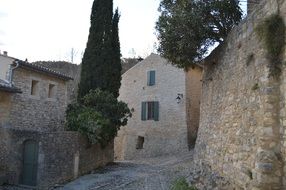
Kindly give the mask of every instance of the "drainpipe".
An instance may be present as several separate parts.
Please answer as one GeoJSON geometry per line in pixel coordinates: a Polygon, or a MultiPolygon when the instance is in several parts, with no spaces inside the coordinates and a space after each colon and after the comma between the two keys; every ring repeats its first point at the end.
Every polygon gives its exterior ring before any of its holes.
{"type": "Polygon", "coordinates": [[[14,68],[11,64],[9,70],[9,74],[8,79],[10,86],[12,86],[13,72],[15,69],[19,67],[19,62],[17,61],[15,61],[16,65],[14,68]]]}

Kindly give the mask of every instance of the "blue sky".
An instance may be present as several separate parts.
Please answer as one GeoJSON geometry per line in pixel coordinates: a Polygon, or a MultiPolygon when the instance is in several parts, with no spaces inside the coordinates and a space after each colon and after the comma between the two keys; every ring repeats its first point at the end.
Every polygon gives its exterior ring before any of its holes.
{"type": "MultiPolygon", "coordinates": [[[[75,52],[75,62],[80,64],[82,53],[85,48],[87,40],[90,23],[89,19],[93,0],[0,0],[0,51],[8,51],[9,55],[23,60],[27,58],[29,61],[46,60],[62,60],[71,61],[71,49],[74,48],[75,52]]],[[[114,7],[119,7],[121,15],[119,26],[119,31],[122,57],[139,56],[145,57],[153,51],[153,46],[156,41],[155,30],[155,23],[159,15],[157,10],[159,6],[160,0],[114,0],[114,7]]]]}

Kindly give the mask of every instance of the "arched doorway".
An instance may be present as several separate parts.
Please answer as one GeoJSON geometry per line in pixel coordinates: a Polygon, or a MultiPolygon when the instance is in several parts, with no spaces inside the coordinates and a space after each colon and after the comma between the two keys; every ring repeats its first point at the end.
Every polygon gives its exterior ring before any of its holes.
{"type": "Polygon", "coordinates": [[[23,163],[22,180],[22,184],[25,185],[32,186],[36,186],[37,184],[37,179],[38,161],[38,142],[37,142],[33,140],[28,140],[24,142],[23,151],[23,163]]]}

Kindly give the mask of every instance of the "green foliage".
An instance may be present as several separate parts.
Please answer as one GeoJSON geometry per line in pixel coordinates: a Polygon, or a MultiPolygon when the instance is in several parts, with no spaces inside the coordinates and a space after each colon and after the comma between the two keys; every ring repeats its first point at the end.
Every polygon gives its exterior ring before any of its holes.
{"type": "Polygon", "coordinates": [[[281,69],[280,66],[282,62],[282,60],[281,55],[284,49],[285,45],[285,25],[282,17],[277,14],[273,15],[272,15],[267,18],[256,27],[256,32],[260,40],[262,40],[268,55],[267,56],[270,62],[271,62],[269,66],[270,70],[270,76],[277,76],[281,73],[281,69]]]}
{"type": "Polygon", "coordinates": [[[160,43],[158,51],[166,58],[170,60],[175,65],[180,68],[188,69],[191,66],[196,62],[202,60],[211,45],[217,42],[223,42],[227,35],[236,23],[238,24],[242,16],[242,12],[236,1],[232,0],[211,0],[207,1],[201,0],[195,1],[183,0],[179,1],[175,0],[162,0],[159,9],[161,14],[157,23],[156,24],[156,29],[158,33],[158,38],[160,43]]]}
{"type": "Polygon", "coordinates": [[[119,20],[118,9],[113,16],[113,0],[94,0],[90,19],[91,23],[88,40],[82,61],[81,74],[81,78],[79,86],[78,96],[78,100],[81,100],[91,89],[95,89],[99,88],[104,91],[108,91],[112,93],[116,97],[118,97],[118,93],[120,86],[121,77],[120,52],[120,47],[118,35],[118,24],[119,20]]]}
{"type": "Polygon", "coordinates": [[[122,68],[121,63],[120,41],[119,42],[118,25],[120,16],[118,12],[118,9],[116,9],[113,17],[112,24],[112,52],[111,56],[113,57],[113,61],[109,70],[108,71],[110,72],[109,77],[110,82],[109,91],[116,97],[120,96],[119,95],[119,89],[121,85],[121,72],[122,68]]]}
{"type": "Polygon", "coordinates": [[[81,103],[74,103],[69,105],[66,114],[66,125],[69,130],[81,132],[80,133],[87,136],[91,144],[99,143],[104,147],[116,136],[120,126],[125,126],[127,123],[129,117],[131,117],[131,113],[126,103],[117,100],[111,93],[97,89],[95,90],[91,90],[90,93],[83,97],[81,103]]]}
{"type": "Polygon", "coordinates": [[[197,188],[196,187],[190,186],[189,185],[186,180],[185,178],[180,178],[176,180],[172,185],[171,190],[197,190],[197,188]]]}

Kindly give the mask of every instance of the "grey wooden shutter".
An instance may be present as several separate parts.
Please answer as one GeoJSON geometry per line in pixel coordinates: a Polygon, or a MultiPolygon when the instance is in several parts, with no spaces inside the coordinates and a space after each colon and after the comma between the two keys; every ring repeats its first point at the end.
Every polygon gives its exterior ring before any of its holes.
{"type": "Polygon", "coordinates": [[[154,119],[155,121],[159,121],[159,102],[157,101],[155,102],[154,103],[154,119]]]}
{"type": "Polygon", "coordinates": [[[155,84],[155,71],[150,71],[150,86],[156,85],[155,84]]]}
{"type": "Polygon", "coordinates": [[[142,102],[141,107],[141,120],[144,121],[146,120],[146,109],[147,105],[146,107],[147,103],[148,102],[142,102]]]}

